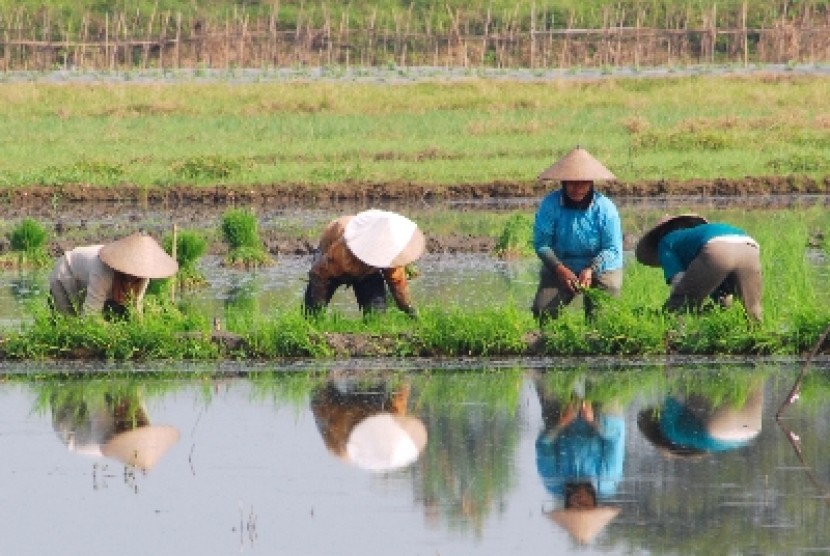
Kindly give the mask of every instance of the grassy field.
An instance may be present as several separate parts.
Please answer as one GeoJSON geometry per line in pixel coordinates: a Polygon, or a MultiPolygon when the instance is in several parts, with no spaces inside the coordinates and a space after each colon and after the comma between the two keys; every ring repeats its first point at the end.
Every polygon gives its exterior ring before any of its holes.
{"type": "Polygon", "coordinates": [[[623,182],[800,175],[823,179],[830,173],[830,114],[827,94],[828,76],[784,76],[724,77],[700,75],[660,79],[614,78],[591,81],[516,82],[471,77],[467,80],[377,84],[330,82],[259,83],[95,84],[6,83],[0,87],[0,119],[3,123],[0,186],[11,188],[35,185],[58,187],[75,184],[117,187],[126,183],[154,189],[180,184],[223,185],[406,183],[445,186],[499,181],[533,182],[537,174],[578,143],[604,162],[623,182]]]}

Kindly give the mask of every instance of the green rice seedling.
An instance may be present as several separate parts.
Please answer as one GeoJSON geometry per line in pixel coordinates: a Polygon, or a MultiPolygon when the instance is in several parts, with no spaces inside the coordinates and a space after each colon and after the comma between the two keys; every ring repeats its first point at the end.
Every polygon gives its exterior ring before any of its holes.
{"type": "Polygon", "coordinates": [[[533,220],[529,215],[518,213],[511,216],[505,224],[494,249],[497,256],[504,258],[517,258],[533,256],[534,252],[533,245],[533,220]]]}
{"type": "Polygon", "coordinates": [[[31,306],[33,321],[7,334],[2,349],[3,356],[12,359],[31,359],[35,360],[71,358],[113,360],[208,359],[218,359],[218,351],[208,335],[196,334],[192,332],[210,329],[207,320],[197,315],[185,315],[170,305],[150,296],[145,301],[144,313],[141,317],[109,322],[97,317],[69,317],[51,312],[45,303],[31,306]]]}
{"type": "MultiPolygon", "coordinates": [[[[147,292],[154,294],[161,294],[168,291],[170,280],[175,279],[178,287],[187,289],[206,285],[207,281],[197,265],[207,249],[207,241],[201,233],[195,231],[183,230],[176,234],[176,259],[179,265],[179,269],[174,278],[151,280],[147,292]]],[[[173,253],[173,234],[166,234],[162,241],[164,248],[168,253],[173,253]]]]}
{"type": "Polygon", "coordinates": [[[11,248],[18,256],[18,264],[22,265],[25,263],[37,268],[45,266],[51,262],[51,258],[47,252],[45,243],[48,235],[46,231],[40,223],[33,218],[27,217],[22,220],[11,232],[9,236],[11,248]]]}
{"type": "Polygon", "coordinates": [[[532,322],[532,317],[529,313],[509,308],[505,310],[483,310],[472,312],[455,307],[439,311],[423,311],[414,331],[416,341],[427,352],[464,356],[468,355],[523,354],[527,346],[525,334],[532,322]]]}
{"type": "Polygon", "coordinates": [[[247,268],[255,268],[271,264],[272,260],[265,249],[259,235],[257,218],[250,210],[241,208],[228,209],[222,216],[221,229],[222,235],[229,248],[228,252],[225,258],[225,263],[230,266],[241,266],[247,268]]]}
{"type": "Polygon", "coordinates": [[[248,351],[248,356],[265,358],[280,357],[328,357],[333,354],[325,341],[324,332],[318,328],[313,320],[306,319],[297,311],[278,315],[271,319],[257,321],[254,326],[246,335],[246,343],[248,351]]]}

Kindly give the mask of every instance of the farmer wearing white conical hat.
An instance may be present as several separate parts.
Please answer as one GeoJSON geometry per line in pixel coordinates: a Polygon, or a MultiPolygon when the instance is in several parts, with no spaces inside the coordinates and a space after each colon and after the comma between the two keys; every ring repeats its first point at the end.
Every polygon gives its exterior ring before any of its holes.
{"type": "Polygon", "coordinates": [[[52,306],[60,313],[73,316],[99,314],[105,311],[109,314],[124,314],[130,301],[135,304],[135,308],[139,310],[150,279],[170,277],[178,271],[178,265],[151,236],[138,232],[105,245],[81,246],[68,251],[58,259],[49,279],[52,306]]]}
{"type": "Polygon", "coordinates": [[[663,307],[670,311],[698,310],[703,307],[705,300],[711,299],[721,306],[729,306],[733,297],[741,300],[749,317],[757,321],[762,320],[762,307],[761,303],[763,283],[758,243],[743,230],[727,223],[711,223],[701,216],[692,214],[664,217],[639,240],[635,250],[635,255],[638,261],[648,266],[662,267],[666,283],[671,286],[669,297],[663,307]]]}
{"type": "Polygon", "coordinates": [[[406,467],[415,462],[422,452],[427,442],[427,431],[422,419],[409,414],[408,404],[410,387],[407,383],[392,389],[384,381],[369,385],[364,381],[332,380],[314,393],[311,400],[311,407],[317,426],[326,446],[333,455],[364,470],[375,472],[385,472],[406,467]]]}
{"type": "MultiPolygon", "coordinates": [[[[597,287],[616,297],[621,291],[623,275],[623,254],[621,221],[616,207],[610,199],[594,189],[594,182],[615,179],[614,175],[584,149],[577,147],[540,175],[539,180],[558,180],[562,187],[551,192],[543,199],[536,214],[534,226],[534,248],[542,263],[539,284],[532,308],[534,315],[540,320],[557,317],[562,307],[569,304],[583,289],[597,287]]],[[[590,316],[593,310],[593,302],[585,297],[585,314],[590,316]]]]}
{"type": "Polygon", "coordinates": [[[419,258],[425,250],[425,238],[415,223],[400,214],[375,209],[371,209],[354,215],[343,216],[329,223],[323,232],[319,243],[318,252],[309,273],[309,281],[304,298],[304,308],[307,313],[315,313],[327,306],[336,290],[341,286],[352,286],[359,307],[364,313],[372,311],[386,311],[387,286],[399,309],[413,317],[417,315],[410,296],[405,266],[419,258]]]}

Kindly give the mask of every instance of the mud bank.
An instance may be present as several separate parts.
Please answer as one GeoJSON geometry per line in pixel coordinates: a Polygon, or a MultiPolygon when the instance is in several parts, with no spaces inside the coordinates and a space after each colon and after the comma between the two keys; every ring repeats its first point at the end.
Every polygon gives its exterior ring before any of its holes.
{"type": "MultiPolygon", "coordinates": [[[[327,185],[285,184],[263,184],[254,186],[226,185],[206,186],[178,185],[153,188],[144,188],[128,185],[113,187],[100,187],[81,184],[50,186],[30,186],[8,189],[0,194],[0,200],[13,207],[26,208],[83,203],[119,202],[172,206],[180,205],[275,204],[283,206],[336,206],[344,202],[482,199],[502,199],[540,196],[550,189],[550,185],[538,182],[496,181],[490,183],[445,185],[425,184],[414,182],[346,183],[327,185]]],[[[629,182],[614,182],[602,185],[602,190],[612,196],[730,196],[749,197],[796,194],[830,194],[830,175],[818,180],[807,176],[792,175],[788,176],[767,176],[730,179],[674,181],[660,180],[629,182]]]]}

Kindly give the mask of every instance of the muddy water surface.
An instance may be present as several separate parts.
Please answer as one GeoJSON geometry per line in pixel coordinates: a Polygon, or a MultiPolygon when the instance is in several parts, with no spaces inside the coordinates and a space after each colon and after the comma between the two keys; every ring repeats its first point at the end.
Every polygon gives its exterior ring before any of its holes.
{"type": "Polygon", "coordinates": [[[828,361],[812,368],[802,399],[786,410],[781,425],[773,418],[799,370],[795,363],[767,363],[750,367],[709,363],[683,367],[599,367],[583,362],[576,368],[566,362],[530,367],[359,371],[330,368],[289,372],[273,367],[236,365],[128,368],[139,374],[120,375],[121,368],[97,366],[43,367],[5,365],[0,383],[0,442],[4,456],[0,484],[6,502],[0,509],[0,533],[4,554],[204,554],[379,555],[496,554],[770,554],[821,553],[829,551],[830,477],[825,441],[830,425],[828,361]],[[580,481],[596,488],[600,511],[564,510],[563,486],[580,481]],[[659,423],[684,449],[658,442],[650,424],[659,423]],[[163,379],[147,372],[202,373],[203,378],[163,379]],[[570,400],[583,409],[567,433],[566,416],[570,400]],[[45,379],[20,378],[35,371],[45,379]]]}

